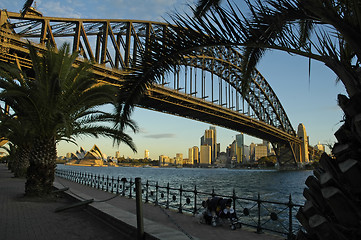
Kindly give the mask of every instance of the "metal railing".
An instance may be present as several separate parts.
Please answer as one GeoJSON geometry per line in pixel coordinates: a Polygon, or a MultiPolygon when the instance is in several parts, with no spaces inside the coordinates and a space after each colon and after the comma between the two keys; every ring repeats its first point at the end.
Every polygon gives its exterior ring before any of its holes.
{"type": "MultiPolygon", "coordinates": [[[[210,197],[219,197],[232,199],[233,207],[241,224],[256,229],[257,233],[261,233],[267,231],[287,236],[287,239],[293,239],[296,233],[301,227],[295,217],[298,210],[302,205],[293,203],[291,195],[289,196],[289,200],[285,202],[262,200],[260,194],[255,198],[246,198],[237,196],[235,190],[229,195],[217,194],[214,189],[209,193],[198,191],[195,185],[193,189],[183,188],[181,184],[179,188],[171,187],[169,183],[165,186],[158,185],[158,182],[152,183],[148,181],[142,183],[142,198],[145,203],[153,203],[168,209],[176,210],[180,213],[188,213],[196,215],[203,211],[203,202],[210,197]]],[[[135,198],[135,181],[131,179],[87,173],[56,169],[56,175],[74,182],[92,187],[101,190],[131,198],[135,198]]]]}

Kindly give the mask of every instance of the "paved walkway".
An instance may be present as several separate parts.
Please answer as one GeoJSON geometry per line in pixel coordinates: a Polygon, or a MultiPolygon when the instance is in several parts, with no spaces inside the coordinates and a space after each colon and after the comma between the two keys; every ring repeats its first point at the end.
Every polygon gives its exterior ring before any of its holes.
{"type": "MultiPolygon", "coordinates": [[[[74,208],[59,212],[54,211],[60,207],[69,206],[73,203],[69,198],[61,197],[54,199],[31,199],[23,197],[25,180],[13,178],[5,165],[0,164],[0,239],[4,240],[29,239],[108,239],[136,239],[136,214],[135,200],[124,197],[116,197],[107,201],[101,201],[114,197],[113,194],[82,185],[57,177],[53,185],[58,188],[69,187],[66,193],[75,199],[95,199],[88,207],[74,208]]],[[[225,239],[260,240],[279,240],[284,238],[265,233],[257,234],[254,229],[238,229],[234,231],[230,230],[228,226],[214,227],[198,223],[196,217],[184,214],[180,214],[170,210],[165,210],[151,204],[143,204],[143,210],[145,227],[146,239],[177,239],[181,240],[194,239],[220,240],[225,239]]]]}

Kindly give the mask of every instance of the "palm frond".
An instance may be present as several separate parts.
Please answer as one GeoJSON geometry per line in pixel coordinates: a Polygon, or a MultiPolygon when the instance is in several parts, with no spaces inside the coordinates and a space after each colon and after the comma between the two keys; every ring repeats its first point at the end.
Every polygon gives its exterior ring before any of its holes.
{"type": "Polygon", "coordinates": [[[218,6],[220,4],[221,0],[199,0],[196,6],[196,8],[194,12],[195,17],[199,18],[200,17],[204,16],[209,9],[213,6],[218,6]]]}
{"type": "Polygon", "coordinates": [[[21,11],[21,17],[24,17],[28,10],[31,6],[34,0],[27,0],[24,4],[23,9],[21,11]]]}

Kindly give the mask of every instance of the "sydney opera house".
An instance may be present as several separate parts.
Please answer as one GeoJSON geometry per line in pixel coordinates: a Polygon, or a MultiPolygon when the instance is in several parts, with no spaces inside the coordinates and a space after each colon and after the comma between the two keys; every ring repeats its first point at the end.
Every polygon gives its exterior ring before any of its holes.
{"type": "Polygon", "coordinates": [[[71,153],[71,154],[70,158],[66,164],[67,165],[89,166],[101,166],[116,165],[107,162],[107,157],[101,151],[96,144],[89,151],[85,151],[84,148],[80,147],[80,150],[75,153],[71,153]]]}

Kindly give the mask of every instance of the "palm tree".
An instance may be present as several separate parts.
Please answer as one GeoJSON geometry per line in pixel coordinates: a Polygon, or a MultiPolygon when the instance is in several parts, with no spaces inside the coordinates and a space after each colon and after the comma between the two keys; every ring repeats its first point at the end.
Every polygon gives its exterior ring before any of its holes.
{"type": "MultiPolygon", "coordinates": [[[[148,48],[144,53],[142,61],[129,78],[133,79],[133,94],[163,77],[164,73],[169,72],[188,54],[203,48],[213,46],[237,46],[243,51],[243,59],[241,65],[244,70],[241,77],[243,94],[247,94],[247,86],[257,64],[268,49],[278,50],[305,57],[309,59],[322,62],[334,71],[346,89],[348,96],[338,95],[339,104],[345,114],[344,124],[335,134],[338,141],[332,149],[334,159],[324,154],[320,161],[320,167],[314,171],[314,176],[307,178],[304,194],[306,201],[305,206],[299,210],[297,216],[306,231],[298,231],[297,239],[360,239],[361,235],[361,156],[361,84],[360,65],[361,55],[361,2],[357,0],[284,0],[253,1],[245,0],[249,11],[247,15],[234,4],[228,3],[227,8],[220,6],[220,1],[210,1],[199,1],[197,9],[193,9],[196,17],[175,13],[172,19],[176,26],[171,26],[167,36],[173,36],[168,38],[158,38],[154,36],[149,39],[148,48]]],[[[122,116],[127,119],[133,103],[131,97],[125,101],[122,111],[122,116]]]]}
{"type": "MultiPolygon", "coordinates": [[[[27,180],[25,190],[26,194],[32,196],[40,196],[50,194],[54,178],[56,154],[56,142],[63,140],[74,142],[74,137],[81,135],[97,136],[101,135],[112,138],[116,144],[123,142],[136,152],[135,146],[130,136],[113,127],[115,120],[115,114],[102,111],[99,107],[108,104],[116,105],[115,100],[119,88],[95,79],[90,70],[92,64],[85,62],[75,64],[78,53],[69,54],[70,50],[69,44],[65,44],[57,51],[49,45],[49,50],[40,54],[30,45],[30,55],[33,65],[33,70],[21,71],[15,67],[7,64],[0,64],[0,90],[0,100],[7,103],[23,126],[27,126],[28,133],[31,137],[31,150],[29,156],[30,165],[27,172],[27,180]]],[[[130,120],[123,124],[130,127],[136,132],[136,125],[130,120]]]]}
{"type": "Polygon", "coordinates": [[[27,0],[24,4],[23,9],[21,11],[21,15],[23,18],[31,6],[34,1],[35,0],[27,0]]]}
{"type": "Polygon", "coordinates": [[[31,137],[33,137],[29,133],[29,127],[24,125],[19,119],[13,116],[0,112],[0,131],[2,134],[2,139],[7,140],[10,145],[7,150],[10,156],[11,162],[10,166],[13,173],[15,177],[26,177],[27,168],[29,167],[29,156],[32,142],[31,137]],[[26,139],[26,141],[23,140],[26,139]]]}

